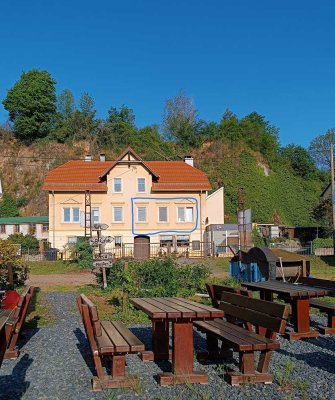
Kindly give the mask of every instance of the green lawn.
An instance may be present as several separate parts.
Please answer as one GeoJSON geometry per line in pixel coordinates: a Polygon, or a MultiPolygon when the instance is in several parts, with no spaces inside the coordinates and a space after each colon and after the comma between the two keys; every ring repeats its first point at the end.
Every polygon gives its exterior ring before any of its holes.
{"type": "Polygon", "coordinates": [[[81,271],[81,270],[76,263],[65,262],[60,260],[58,261],[47,261],[27,262],[29,267],[31,275],[43,275],[60,274],[64,274],[70,272],[77,271],[81,271]]]}
{"type": "Polygon", "coordinates": [[[312,256],[310,257],[311,271],[311,275],[312,275],[317,278],[322,278],[331,280],[335,280],[335,257],[333,256],[312,256]]]}

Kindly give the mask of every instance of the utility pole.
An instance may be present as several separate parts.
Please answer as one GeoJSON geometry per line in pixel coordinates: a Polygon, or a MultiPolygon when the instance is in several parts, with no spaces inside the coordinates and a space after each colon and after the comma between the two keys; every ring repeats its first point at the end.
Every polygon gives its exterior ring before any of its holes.
{"type": "Polygon", "coordinates": [[[238,191],[238,211],[237,209],[238,215],[238,227],[240,239],[240,248],[242,247],[245,251],[246,245],[246,235],[245,214],[245,194],[244,189],[242,186],[238,191]]]}
{"type": "Polygon", "coordinates": [[[331,143],[330,152],[331,173],[331,184],[332,204],[332,213],[333,233],[333,238],[334,256],[335,254],[335,191],[334,172],[334,167],[333,148],[333,143],[331,143]]]}

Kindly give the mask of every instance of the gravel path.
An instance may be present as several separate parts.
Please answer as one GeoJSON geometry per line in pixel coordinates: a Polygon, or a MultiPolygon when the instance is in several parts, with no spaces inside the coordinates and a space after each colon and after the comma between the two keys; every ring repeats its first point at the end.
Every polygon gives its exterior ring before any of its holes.
{"type": "Polygon", "coordinates": [[[31,285],[35,287],[39,287],[41,289],[47,289],[52,286],[81,286],[89,284],[96,284],[96,280],[94,275],[90,272],[83,271],[79,273],[76,271],[74,272],[69,272],[65,274],[52,274],[48,275],[36,274],[31,274],[27,282],[27,285],[31,285]]]}
{"type": "MultiPolygon", "coordinates": [[[[56,317],[55,323],[51,326],[37,330],[29,330],[24,341],[20,343],[23,350],[17,361],[5,360],[0,370],[0,400],[29,399],[33,400],[46,399],[50,400],[123,399],[154,399],[158,400],[177,399],[231,399],[281,399],[326,400],[335,399],[335,336],[296,342],[290,342],[281,338],[282,349],[274,353],[271,368],[277,378],[273,385],[242,385],[238,387],[232,387],[225,383],[222,377],[225,367],[217,364],[196,364],[196,368],[206,370],[209,375],[209,385],[184,385],[165,388],[160,388],[153,376],[171,366],[168,362],[158,363],[142,363],[138,357],[133,355],[127,357],[127,368],[130,373],[139,375],[140,379],[134,391],[118,391],[113,390],[97,393],[90,392],[90,380],[92,376],[89,348],[76,306],[74,293],[46,293],[46,298],[56,317]],[[278,385],[278,379],[282,381],[282,385],[278,385]]],[[[150,349],[151,329],[146,326],[136,326],[131,329],[150,349]]],[[[195,331],[195,344],[197,348],[204,347],[204,338],[195,331]]],[[[325,318],[313,315],[313,322],[326,323],[325,318]]],[[[236,358],[229,365],[236,368],[236,358]]]]}

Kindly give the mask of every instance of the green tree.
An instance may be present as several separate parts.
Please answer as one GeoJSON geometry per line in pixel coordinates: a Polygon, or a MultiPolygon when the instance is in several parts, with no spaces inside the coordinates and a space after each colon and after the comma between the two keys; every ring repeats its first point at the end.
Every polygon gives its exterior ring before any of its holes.
{"type": "Polygon", "coordinates": [[[109,114],[107,122],[112,136],[112,140],[116,145],[124,147],[131,144],[132,138],[136,131],[135,120],[135,116],[133,110],[125,105],[122,105],[119,110],[115,107],[111,107],[107,114],[109,114]]]}
{"type": "Polygon", "coordinates": [[[39,138],[43,138],[49,134],[56,115],[56,108],[55,81],[47,71],[41,71],[35,69],[23,73],[20,78],[8,92],[6,97],[3,101],[3,105],[9,113],[10,122],[13,122],[13,127],[15,135],[18,139],[28,144],[39,138]]]}
{"type": "Polygon", "coordinates": [[[270,161],[274,161],[277,157],[279,148],[278,135],[278,128],[270,124],[264,117],[260,115],[256,112],[252,112],[240,120],[241,135],[244,141],[254,150],[259,151],[270,161]]]}
{"type": "Polygon", "coordinates": [[[327,198],[320,201],[318,205],[314,207],[313,212],[312,210],[312,215],[319,225],[325,229],[326,236],[330,236],[332,232],[332,203],[331,198],[327,198]]]}
{"type": "Polygon", "coordinates": [[[79,110],[75,110],[72,120],[72,124],[74,135],[74,139],[79,140],[91,140],[97,133],[99,125],[99,121],[95,117],[96,111],[94,108],[94,99],[85,91],[80,98],[79,106],[79,110]]]}
{"type": "Polygon", "coordinates": [[[57,111],[60,117],[61,122],[64,123],[72,119],[75,111],[75,104],[74,97],[72,93],[69,89],[64,89],[60,94],[58,97],[57,102],[57,111]]]}
{"type": "Polygon", "coordinates": [[[23,251],[24,250],[38,250],[39,246],[39,242],[34,236],[27,234],[28,235],[24,235],[21,233],[15,233],[17,234],[12,234],[8,236],[7,240],[12,243],[15,244],[20,244],[23,251]]]}
{"type": "Polygon", "coordinates": [[[309,152],[301,146],[292,144],[290,144],[280,150],[280,154],[283,158],[288,159],[290,163],[295,174],[305,178],[309,178],[315,176],[317,170],[313,160],[309,152]]]}
{"type": "Polygon", "coordinates": [[[166,101],[165,105],[163,121],[163,132],[166,139],[171,140],[182,146],[197,146],[200,141],[199,131],[202,127],[202,121],[197,120],[197,112],[191,98],[187,97],[183,91],[180,91],[175,97],[166,101]]]}
{"type": "Polygon", "coordinates": [[[310,153],[312,158],[318,167],[322,170],[330,170],[330,150],[331,144],[335,144],[335,128],[330,128],[325,134],[315,137],[311,142],[309,148],[310,153]]]}
{"type": "Polygon", "coordinates": [[[0,201],[0,217],[14,217],[19,216],[19,211],[17,207],[15,199],[9,194],[4,194],[2,201],[0,201]]]}
{"type": "Polygon", "coordinates": [[[230,141],[234,141],[235,142],[240,140],[241,138],[241,130],[237,116],[230,110],[226,109],[223,115],[218,128],[218,137],[222,137],[226,138],[230,141]]]}

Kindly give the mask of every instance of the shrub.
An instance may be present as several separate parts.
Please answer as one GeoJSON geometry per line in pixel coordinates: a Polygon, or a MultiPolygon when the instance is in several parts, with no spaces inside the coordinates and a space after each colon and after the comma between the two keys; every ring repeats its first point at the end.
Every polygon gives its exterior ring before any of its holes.
{"type": "Polygon", "coordinates": [[[315,238],[317,239],[314,239],[312,243],[313,243],[313,247],[314,249],[328,247],[333,247],[333,238],[328,238],[324,239],[320,238],[315,238]]]}
{"type": "MultiPolygon", "coordinates": [[[[116,261],[111,268],[106,270],[107,280],[108,286],[112,288],[119,288],[133,296],[149,297],[158,296],[191,296],[197,291],[203,291],[205,288],[205,282],[209,276],[209,268],[203,265],[195,265],[179,266],[173,258],[167,258],[163,260],[156,259],[143,261],[134,261],[130,262],[127,270],[124,269],[124,262],[120,261],[116,261]]],[[[97,273],[97,280],[101,283],[101,273],[97,273]]]]}
{"type": "Polygon", "coordinates": [[[22,250],[38,250],[39,246],[39,242],[34,236],[27,234],[28,235],[24,235],[21,233],[15,233],[17,234],[13,234],[9,235],[7,240],[14,244],[20,244],[22,250]]]}
{"type": "Polygon", "coordinates": [[[29,268],[17,255],[17,249],[13,244],[6,240],[0,240],[0,290],[5,290],[11,288],[10,286],[8,274],[8,267],[12,267],[13,273],[13,277],[14,287],[22,286],[25,282],[28,277],[29,268]]]}
{"type": "Polygon", "coordinates": [[[74,248],[74,258],[80,268],[93,268],[93,247],[90,245],[88,240],[83,239],[79,239],[75,245],[74,248]]]}

